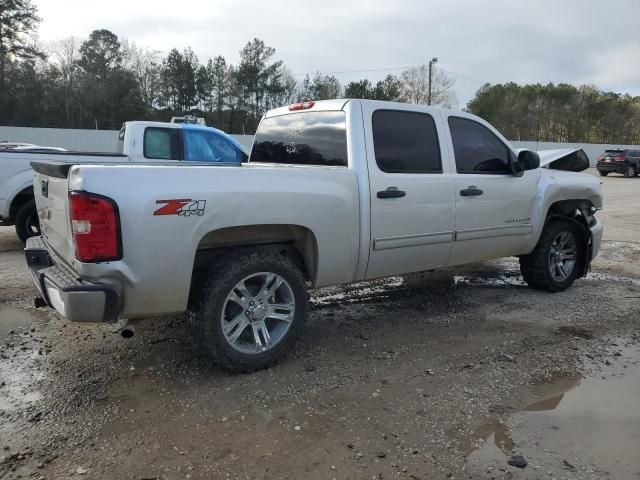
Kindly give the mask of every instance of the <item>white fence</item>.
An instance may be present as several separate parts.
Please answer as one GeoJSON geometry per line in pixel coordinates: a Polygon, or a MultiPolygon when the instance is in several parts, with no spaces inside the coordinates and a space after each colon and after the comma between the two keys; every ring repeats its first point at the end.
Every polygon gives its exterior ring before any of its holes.
{"type": "MultiPolygon", "coordinates": [[[[118,131],[101,130],[43,128],[12,127],[0,126],[0,141],[5,140],[20,142],[33,143],[39,145],[60,147],[76,151],[99,152],[113,152],[116,147],[118,131]]],[[[583,148],[590,159],[594,167],[597,156],[606,149],[617,148],[631,148],[640,150],[640,146],[592,144],[514,141],[513,145],[519,148],[528,148],[534,150],[542,150],[568,148],[583,148]]],[[[253,135],[233,135],[239,142],[249,148],[253,140],[253,135]]]]}

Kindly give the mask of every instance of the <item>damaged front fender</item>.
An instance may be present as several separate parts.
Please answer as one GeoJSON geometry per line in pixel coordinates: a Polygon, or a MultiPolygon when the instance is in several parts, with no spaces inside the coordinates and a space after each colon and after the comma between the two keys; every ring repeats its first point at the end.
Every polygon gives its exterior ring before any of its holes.
{"type": "Polygon", "coordinates": [[[579,172],[586,170],[590,167],[590,161],[584,150],[577,148],[569,148],[565,149],[543,150],[537,152],[540,158],[540,167],[549,169],[579,172]]]}

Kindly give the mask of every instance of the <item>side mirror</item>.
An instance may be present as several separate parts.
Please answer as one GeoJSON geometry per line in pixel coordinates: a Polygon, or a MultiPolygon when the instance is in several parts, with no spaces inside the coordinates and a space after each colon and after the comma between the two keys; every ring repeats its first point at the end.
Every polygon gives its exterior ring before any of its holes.
{"type": "Polygon", "coordinates": [[[522,175],[524,171],[531,170],[539,168],[540,164],[540,159],[539,154],[535,152],[530,150],[521,150],[518,155],[517,161],[515,163],[514,168],[514,174],[518,176],[522,175]]]}

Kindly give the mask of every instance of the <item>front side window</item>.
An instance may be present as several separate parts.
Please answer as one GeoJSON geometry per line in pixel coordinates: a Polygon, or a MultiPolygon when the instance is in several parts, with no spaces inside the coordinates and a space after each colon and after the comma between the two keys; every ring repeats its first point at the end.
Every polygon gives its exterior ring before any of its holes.
{"type": "Polygon", "coordinates": [[[471,173],[490,174],[511,174],[509,149],[496,135],[483,125],[473,120],[457,117],[449,117],[449,124],[453,145],[457,172],[465,174],[471,173]]]}
{"type": "Polygon", "coordinates": [[[185,155],[185,160],[190,161],[233,163],[245,161],[245,154],[227,138],[220,134],[211,131],[183,128],[185,155]]]}
{"type": "Polygon", "coordinates": [[[145,129],[143,144],[143,154],[145,158],[153,159],[180,160],[180,142],[177,128],[169,128],[149,127],[145,129]]]}
{"type": "Polygon", "coordinates": [[[384,110],[379,110],[373,113],[372,124],[375,156],[378,167],[383,171],[389,173],[442,173],[441,157],[436,126],[431,115],[415,112],[384,110]]]}
{"type": "Polygon", "coordinates": [[[341,111],[324,111],[295,113],[266,118],[261,122],[256,133],[250,159],[251,162],[263,162],[287,164],[326,166],[347,166],[347,151],[345,117],[345,113],[341,111]]]}

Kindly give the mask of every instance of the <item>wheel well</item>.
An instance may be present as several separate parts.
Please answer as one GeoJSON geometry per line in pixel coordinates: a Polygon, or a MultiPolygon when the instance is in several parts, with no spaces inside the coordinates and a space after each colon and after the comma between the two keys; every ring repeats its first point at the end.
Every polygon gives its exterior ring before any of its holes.
{"type": "Polygon", "coordinates": [[[10,205],[9,220],[14,223],[17,212],[20,208],[29,201],[34,198],[33,187],[27,187],[16,195],[10,205]]]}
{"type": "Polygon", "coordinates": [[[589,272],[592,258],[591,247],[591,232],[589,228],[595,220],[593,216],[592,203],[587,200],[565,200],[553,203],[549,209],[545,223],[554,218],[564,218],[576,224],[583,233],[583,240],[585,248],[585,256],[582,260],[582,266],[578,278],[584,277],[589,272]]]}
{"type": "Polygon", "coordinates": [[[317,243],[314,234],[307,228],[302,226],[285,224],[263,224],[223,228],[208,233],[200,241],[196,251],[192,276],[192,285],[195,278],[208,267],[215,258],[231,252],[246,251],[273,251],[281,254],[291,259],[300,270],[307,281],[315,282],[317,267],[317,243]]]}
{"type": "Polygon", "coordinates": [[[592,211],[593,204],[587,200],[564,200],[556,202],[550,206],[547,215],[547,221],[552,218],[556,217],[565,217],[579,222],[588,229],[593,218],[592,211]]]}

